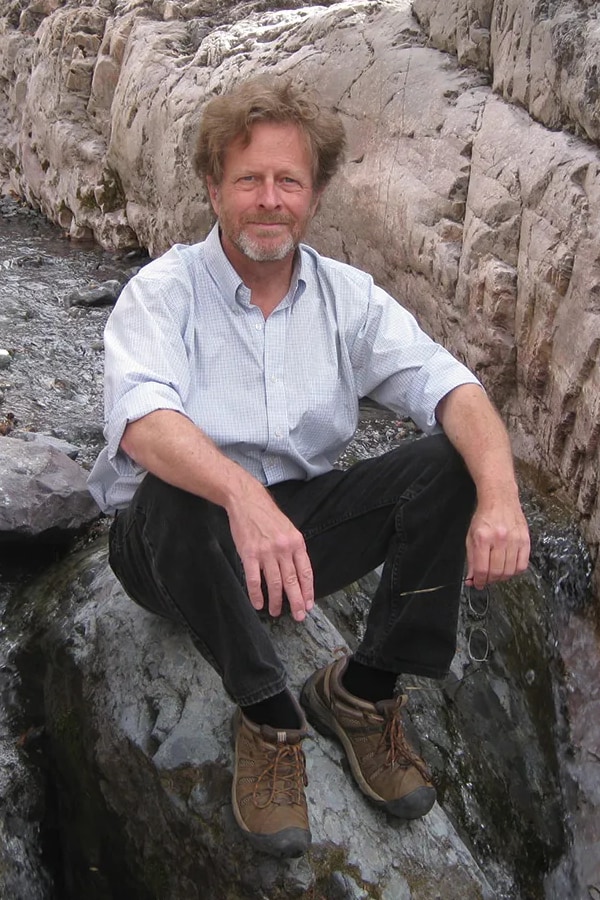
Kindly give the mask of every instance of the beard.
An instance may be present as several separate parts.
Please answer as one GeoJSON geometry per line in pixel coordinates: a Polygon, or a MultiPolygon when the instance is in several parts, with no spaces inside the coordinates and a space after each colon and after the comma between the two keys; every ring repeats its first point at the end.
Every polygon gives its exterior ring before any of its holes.
{"type": "Polygon", "coordinates": [[[234,243],[238,250],[250,259],[257,262],[272,261],[279,261],[283,259],[291,253],[295,251],[297,243],[291,234],[284,236],[279,244],[273,247],[264,246],[260,242],[253,238],[246,231],[242,230],[238,234],[234,243]]]}
{"type": "Polygon", "coordinates": [[[237,223],[232,222],[227,214],[222,210],[219,218],[221,229],[235,247],[244,255],[251,260],[256,262],[281,261],[295,251],[308,225],[310,217],[301,222],[282,215],[263,213],[259,216],[255,215],[237,223]],[[262,238],[259,229],[258,234],[253,234],[246,228],[251,223],[255,231],[257,226],[279,224],[288,227],[280,237],[276,237],[267,231],[262,238]]]}

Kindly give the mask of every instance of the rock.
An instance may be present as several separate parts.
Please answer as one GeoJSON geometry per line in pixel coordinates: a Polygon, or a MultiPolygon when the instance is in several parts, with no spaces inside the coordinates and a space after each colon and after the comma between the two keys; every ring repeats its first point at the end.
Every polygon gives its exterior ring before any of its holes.
{"type": "Polygon", "coordinates": [[[0,369],[8,368],[12,360],[12,357],[8,350],[4,349],[0,349],[0,369]]]}
{"type": "Polygon", "coordinates": [[[552,4],[511,0],[415,0],[414,7],[427,36],[412,17],[409,0],[342,2],[300,8],[294,3],[216,5],[212,3],[123,3],[109,15],[107,7],[31,3],[22,13],[20,29],[11,0],[0,0],[0,72],[4,86],[0,95],[0,185],[29,199],[76,237],[91,232],[101,244],[122,251],[140,244],[157,254],[175,242],[203,238],[213,218],[191,168],[194,133],[204,99],[262,68],[319,86],[325,99],[341,110],[350,138],[349,161],[324,202],[309,238],[321,251],[365,268],[415,313],[424,326],[474,367],[510,424],[519,457],[549,472],[569,491],[596,559],[600,534],[597,449],[600,424],[597,393],[600,276],[593,241],[600,219],[600,160],[597,147],[552,130],[562,125],[597,141],[600,118],[594,68],[598,45],[597,8],[590,0],[562,0],[552,4]],[[428,36],[435,45],[458,54],[462,69],[447,55],[424,45],[428,36]]]}
{"type": "Polygon", "coordinates": [[[71,459],[76,459],[79,453],[79,447],[61,439],[57,438],[52,435],[38,432],[24,431],[17,430],[11,432],[11,438],[39,444],[44,446],[51,447],[64,454],[71,459]]]}
{"type": "Polygon", "coordinates": [[[53,447],[34,443],[24,443],[9,437],[0,437],[0,542],[20,540],[33,538],[56,541],[68,538],[99,517],[99,510],[87,490],[85,473],[73,460],[53,447]]]}
{"type": "MultiPolygon", "coordinates": [[[[407,825],[392,822],[366,802],[349,780],[339,747],[318,736],[306,743],[310,806],[314,843],[310,855],[299,861],[277,862],[251,850],[235,826],[229,800],[232,760],[230,720],[233,709],[215,673],[196,651],[187,635],[166,621],[147,614],[124,597],[107,564],[105,538],[63,562],[24,593],[18,608],[19,629],[28,633],[21,652],[35,655],[41,676],[48,753],[60,791],[58,796],[65,877],[74,896],[114,897],[121,894],[126,883],[131,896],[167,896],[173,900],[309,896],[423,898],[440,895],[446,899],[491,898],[495,895],[439,806],[424,820],[407,825]]],[[[274,641],[287,661],[291,685],[296,691],[315,666],[322,665],[344,646],[344,640],[318,611],[300,628],[287,617],[270,625],[274,641]]]]}
{"type": "Polygon", "coordinates": [[[24,753],[15,741],[1,737],[0,742],[0,787],[2,798],[3,814],[0,818],[0,896],[22,900],[50,900],[53,896],[52,880],[42,858],[42,849],[39,839],[39,818],[44,785],[38,766],[28,764],[24,753]]]}
{"type": "Polygon", "coordinates": [[[413,10],[435,46],[457,54],[461,65],[474,65],[493,74],[493,88],[506,99],[528,110],[532,117],[552,129],[564,127],[596,142],[600,141],[600,86],[598,68],[600,49],[600,32],[598,28],[598,7],[595,0],[561,0],[551,3],[516,0],[449,0],[415,0],[413,10]]]}
{"type": "Polygon", "coordinates": [[[77,290],[70,293],[65,300],[65,304],[70,307],[75,306],[82,306],[87,307],[113,305],[116,301],[122,290],[123,286],[118,280],[109,280],[97,285],[77,290]]]}
{"type": "MultiPolygon", "coordinates": [[[[552,4],[483,0],[415,0],[414,9],[435,45],[458,53],[460,63],[478,66],[485,74],[459,68],[446,56],[424,45],[425,36],[412,17],[409,2],[343,2],[300,8],[286,2],[264,6],[169,3],[165,8],[148,2],[121,4],[110,17],[104,6],[74,7],[31,3],[18,31],[10,0],[0,0],[5,26],[0,39],[4,93],[0,94],[0,117],[8,124],[0,143],[0,183],[30,199],[77,237],[91,232],[103,245],[123,250],[138,243],[158,254],[176,241],[192,241],[204,236],[213,218],[191,171],[194,131],[203,99],[263,67],[321,87],[324,97],[343,113],[350,137],[350,160],[323,205],[310,237],[320,250],[370,270],[379,282],[413,310],[426,329],[473,365],[510,424],[519,456],[549,471],[570,493],[596,557],[600,532],[597,450],[600,417],[597,406],[598,264],[592,243],[600,215],[600,164],[597,148],[534,124],[529,115],[491,94],[486,73],[493,70],[493,88],[554,130],[563,124],[597,141],[600,118],[594,70],[598,39],[592,0],[565,0],[552,4]],[[583,342],[574,333],[578,322],[585,322],[583,342]]],[[[105,302],[93,293],[75,302],[105,302]]]]}

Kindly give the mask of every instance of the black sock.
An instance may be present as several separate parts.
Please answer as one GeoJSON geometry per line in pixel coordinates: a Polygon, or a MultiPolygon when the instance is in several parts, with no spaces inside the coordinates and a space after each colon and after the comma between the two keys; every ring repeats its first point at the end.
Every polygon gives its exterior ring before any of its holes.
{"type": "Polygon", "coordinates": [[[372,703],[393,698],[396,681],[398,676],[394,673],[366,666],[357,662],[351,657],[342,678],[342,684],[350,694],[372,703]]]}
{"type": "Polygon", "coordinates": [[[242,707],[243,713],[254,723],[260,725],[264,724],[276,729],[298,729],[301,725],[296,707],[288,691],[285,690],[263,701],[247,706],[242,707]]]}

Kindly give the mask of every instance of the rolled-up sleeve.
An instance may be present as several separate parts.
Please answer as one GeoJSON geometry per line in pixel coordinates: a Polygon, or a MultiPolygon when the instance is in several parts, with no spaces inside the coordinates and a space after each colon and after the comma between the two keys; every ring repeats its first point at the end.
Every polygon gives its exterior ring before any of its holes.
{"type": "Polygon", "coordinates": [[[438,427],[435,414],[438,403],[453,389],[464,384],[481,385],[478,379],[450,353],[421,330],[414,316],[381,289],[373,285],[365,307],[363,320],[352,349],[353,362],[359,395],[368,397],[404,416],[410,416],[420,429],[429,434],[438,427]]]}
{"type": "Polygon", "coordinates": [[[139,473],[141,468],[120,449],[120,443],[127,424],[160,409],[172,409],[185,415],[184,404],[190,385],[188,354],[185,342],[186,316],[184,312],[193,302],[191,285],[187,285],[184,279],[159,279],[144,271],[127,285],[119,299],[105,329],[105,434],[108,460],[119,476],[129,477],[139,473]]]}

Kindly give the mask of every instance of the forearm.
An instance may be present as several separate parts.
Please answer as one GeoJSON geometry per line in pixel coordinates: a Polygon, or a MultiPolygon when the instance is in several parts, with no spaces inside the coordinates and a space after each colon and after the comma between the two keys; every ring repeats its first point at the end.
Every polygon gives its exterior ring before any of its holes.
{"type": "Polygon", "coordinates": [[[284,591],[294,618],[301,622],[314,603],[313,574],[302,534],[280,510],[265,487],[241,467],[227,458],[210,439],[186,417],[172,410],[158,410],[128,425],[121,441],[121,449],[141,466],[164,481],[224,507],[229,518],[232,537],[243,566],[250,602],[258,609],[263,607],[262,577],[266,580],[271,615],[277,615],[281,613],[284,591]]]}
{"type": "Polygon", "coordinates": [[[438,405],[436,412],[438,419],[449,439],[462,456],[475,484],[477,495],[477,504],[467,537],[467,565],[466,582],[480,588],[491,582],[507,579],[525,570],[528,563],[530,545],[527,524],[520,505],[509,439],[505,428],[494,408],[480,388],[474,385],[463,385],[450,392],[438,405]]]}
{"type": "Polygon", "coordinates": [[[437,405],[436,416],[448,438],[463,458],[476,486],[479,501],[497,496],[518,496],[511,448],[508,433],[498,414],[482,389],[475,385],[463,385],[453,390],[437,405]]]}
{"type": "Polygon", "coordinates": [[[121,449],[138,464],[167,483],[195,494],[226,508],[253,489],[261,490],[262,486],[241,467],[227,458],[204,432],[185,416],[173,410],[164,409],[155,411],[127,425],[121,441],[121,449]]]}

